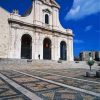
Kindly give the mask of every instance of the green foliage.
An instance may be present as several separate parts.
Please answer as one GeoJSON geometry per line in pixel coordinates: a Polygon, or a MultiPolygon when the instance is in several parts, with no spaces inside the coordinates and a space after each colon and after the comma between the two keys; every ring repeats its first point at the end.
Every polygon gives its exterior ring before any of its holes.
{"type": "Polygon", "coordinates": [[[90,72],[91,70],[91,66],[94,65],[95,61],[93,60],[88,60],[87,63],[90,67],[90,72]]]}
{"type": "Polygon", "coordinates": [[[89,60],[88,59],[87,64],[90,66],[94,65],[95,61],[93,60],[89,60]]]}

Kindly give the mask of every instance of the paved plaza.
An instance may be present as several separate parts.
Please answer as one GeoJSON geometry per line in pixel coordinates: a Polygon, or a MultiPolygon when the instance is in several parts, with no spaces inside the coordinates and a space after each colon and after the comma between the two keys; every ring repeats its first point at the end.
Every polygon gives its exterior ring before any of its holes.
{"type": "Polygon", "coordinates": [[[96,78],[94,77],[88,78],[84,76],[87,69],[80,69],[76,68],[78,69],[42,69],[38,70],[34,69],[28,70],[0,70],[0,100],[100,100],[100,78],[96,78]]]}

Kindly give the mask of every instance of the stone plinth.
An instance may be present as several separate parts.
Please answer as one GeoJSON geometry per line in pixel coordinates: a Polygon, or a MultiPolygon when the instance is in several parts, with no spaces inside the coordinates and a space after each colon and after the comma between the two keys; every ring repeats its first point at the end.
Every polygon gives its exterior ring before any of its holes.
{"type": "Polygon", "coordinates": [[[96,75],[94,71],[90,71],[86,72],[86,77],[94,77],[96,75]]]}
{"type": "Polygon", "coordinates": [[[100,70],[98,71],[96,71],[96,77],[99,78],[100,78],[100,70]]]}

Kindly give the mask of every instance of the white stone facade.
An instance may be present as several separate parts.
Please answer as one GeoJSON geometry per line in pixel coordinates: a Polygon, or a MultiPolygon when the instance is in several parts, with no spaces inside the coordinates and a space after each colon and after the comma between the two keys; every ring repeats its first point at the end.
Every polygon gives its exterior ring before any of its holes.
{"type": "Polygon", "coordinates": [[[25,56],[27,58],[25,54],[23,53],[22,55],[23,50],[24,51],[25,53],[30,52],[30,58],[33,59],[46,59],[57,60],[60,58],[62,58],[62,59],[62,60],[73,61],[73,35],[72,30],[68,29],[64,29],[60,24],[59,19],[59,5],[54,1],[56,0],[33,0],[32,3],[32,7],[29,9],[27,11],[24,16],[19,15],[17,12],[11,13],[7,12],[7,11],[0,7],[0,58],[15,58],[19,59],[24,58],[21,56],[25,56]],[[48,16],[48,23],[45,22],[46,18],[46,13],[48,16]],[[23,42],[24,40],[23,45],[24,45],[22,48],[22,40],[23,42]],[[24,44],[25,40],[26,42],[28,41],[28,43],[24,44]],[[64,49],[66,52],[67,53],[63,53],[64,49]],[[25,49],[25,48],[29,48],[28,47],[32,49],[25,49]],[[27,40],[31,37],[31,40],[27,40]],[[24,35],[28,36],[29,37],[25,37],[24,35]],[[45,54],[44,54],[45,52],[44,51],[48,52],[45,54]],[[27,50],[25,52],[23,49],[27,50]],[[67,59],[63,59],[63,58],[64,57],[67,59]],[[65,47],[65,50],[64,48],[62,47],[65,47]],[[48,56],[49,54],[50,56],[50,57],[48,56]],[[43,41],[45,40],[46,42],[43,41]],[[31,42],[30,44],[29,41],[31,42]],[[64,45],[66,46],[62,46],[63,45],[64,45]],[[23,40],[22,39],[23,36],[23,40]],[[62,41],[62,45],[61,43],[62,41]],[[27,45],[29,46],[26,46],[27,45]],[[62,57],[61,56],[62,54],[62,57]]]}

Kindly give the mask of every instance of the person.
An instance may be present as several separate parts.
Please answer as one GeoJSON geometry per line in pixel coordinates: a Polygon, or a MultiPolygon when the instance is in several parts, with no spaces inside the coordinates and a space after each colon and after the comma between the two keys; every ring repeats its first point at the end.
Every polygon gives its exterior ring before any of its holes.
{"type": "Polygon", "coordinates": [[[40,58],[40,53],[38,56],[39,60],[40,58]]]}

